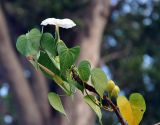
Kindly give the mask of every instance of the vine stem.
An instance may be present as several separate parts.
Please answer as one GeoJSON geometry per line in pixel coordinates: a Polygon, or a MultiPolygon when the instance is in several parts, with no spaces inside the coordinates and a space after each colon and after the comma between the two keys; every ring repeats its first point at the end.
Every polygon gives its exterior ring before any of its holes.
{"type": "MultiPolygon", "coordinates": [[[[70,70],[72,71],[73,77],[75,81],[76,81],[83,86],[83,84],[86,90],[87,88],[87,90],[96,94],[99,96],[98,92],[94,89],[96,88],[94,88],[87,83],[81,80],[80,78],[76,73],[74,69],[70,70]]],[[[112,108],[118,118],[119,122],[123,125],[126,125],[124,120],[122,116],[119,111],[118,107],[106,96],[104,96],[103,99],[107,101],[107,102],[112,108]]]]}
{"type": "MultiPolygon", "coordinates": [[[[78,76],[73,68],[72,67],[71,73],[72,71],[72,75],[74,79],[74,80],[81,84],[81,85],[85,87],[85,89],[98,95],[99,96],[98,92],[94,89],[96,88],[94,88],[87,83],[81,80],[79,76],[78,76]]],[[[110,105],[117,116],[119,121],[122,125],[126,125],[124,120],[120,113],[118,108],[107,96],[103,96],[103,99],[106,100],[109,105],[110,105]]],[[[38,63],[39,66],[43,69],[49,74],[54,77],[55,77],[55,74],[47,68],[42,65],[38,63]]]]}
{"type": "Polygon", "coordinates": [[[59,27],[60,26],[56,25],[55,28],[58,41],[60,40],[59,27]]]}

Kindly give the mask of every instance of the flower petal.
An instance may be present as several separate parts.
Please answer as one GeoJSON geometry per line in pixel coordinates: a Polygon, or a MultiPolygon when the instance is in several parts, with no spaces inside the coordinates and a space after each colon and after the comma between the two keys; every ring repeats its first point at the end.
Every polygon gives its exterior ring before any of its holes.
{"type": "Polygon", "coordinates": [[[71,28],[77,25],[72,21],[72,20],[67,18],[65,19],[60,19],[52,18],[48,18],[44,20],[41,22],[41,25],[45,25],[43,26],[50,25],[54,25],[64,28],[69,29],[67,28],[71,28]]]}

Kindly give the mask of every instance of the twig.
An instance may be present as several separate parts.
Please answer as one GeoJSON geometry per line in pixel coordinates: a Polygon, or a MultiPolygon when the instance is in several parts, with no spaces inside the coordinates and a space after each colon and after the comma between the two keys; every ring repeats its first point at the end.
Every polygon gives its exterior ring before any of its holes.
{"type": "MultiPolygon", "coordinates": [[[[96,88],[94,88],[87,83],[81,80],[74,70],[74,69],[71,70],[74,80],[81,84],[81,85],[85,87],[86,90],[87,88],[87,90],[96,94],[99,96],[98,92],[94,89],[96,88]]],[[[104,96],[103,99],[107,101],[110,106],[111,106],[118,118],[120,123],[123,125],[125,125],[125,122],[120,113],[119,110],[115,104],[106,96],[104,96]]],[[[47,68],[42,65],[38,63],[39,66],[49,74],[54,77],[56,75],[54,73],[47,68]]]]}
{"type": "Polygon", "coordinates": [[[79,77],[74,70],[73,68],[71,71],[73,75],[74,80],[81,84],[83,86],[84,83],[84,87],[91,92],[95,93],[95,94],[99,95],[95,89],[91,86],[87,84],[87,83],[82,81],[79,77]]]}
{"type": "Polygon", "coordinates": [[[55,74],[50,70],[44,66],[39,63],[37,64],[46,72],[50,75],[50,76],[55,77],[55,74]]]}
{"type": "MultiPolygon", "coordinates": [[[[82,81],[79,77],[74,70],[75,69],[70,70],[72,71],[73,77],[75,81],[76,81],[83,86],[84,83],[85,88],[91,92],[92,92],[98,95],[99,96],[98,92],[94,89],[96,88],[94,88],[87,83],[82,81]]],[[[111,106],[118,118],[120,123],[123,125],[126,125],[124,120],[119,111],[119,110],[115,104],[106,96],[104,96],[103,99],[107,101],[110,106],[111,106]]]]}
{"type": "Polygon", "coordinates": [[[118,118],[120,123],[123,125],[125,125],[125,122],[119,111],[119,110],[115,104],[106,96],[104,96],[104,100],[105,98],[110,106],[111,106],[118,118]]]}

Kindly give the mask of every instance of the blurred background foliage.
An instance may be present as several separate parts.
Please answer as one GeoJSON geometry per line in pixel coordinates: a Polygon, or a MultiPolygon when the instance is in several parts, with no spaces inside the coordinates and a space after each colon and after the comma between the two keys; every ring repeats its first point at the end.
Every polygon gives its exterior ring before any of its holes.
{"type": "MultiPolygon", "coordinates": [[[[125,95],[128,97],[130,93],[134,92],[138,92],[143,94],[147,104],[147,109],[143,119],[141,125],[150,125],[160,121],[160,72],[159,74],[160,66],[160,0],[111,0],[110,15],[109,13],[108,21],[104,33],[101,48],[101,59],[99,63],[102,68],[107,74],[109,78],[115,80],[122,90],[121,95],[125,95]]],[[[89,0],[43,0],[1,0],[1,4],[5,13],[7,20],[9,29],[14,48],[17,36],[28,31],[33,27],[41,28],[40,24],[43,19],[50,17],[55,17],[60,18],[69,17],[74,20],[79,26],[68,31],[64,30],[61,30],[62,37],[64,39],[72,42],[68,42],[68,46],[73,46],[76,42],[75,36],[80,32],[84,25],[82,19],[85,14],[80,11],[85,9],[91,1],[89,0]]],[[[10,87],[7,82],[3,82],[3,70],[1,70],[0,74],[0,125],[17,125],[17,113],[15,109],[10,89],[10,87]]],[[[105,113],[103,118],[104,124],[118,124],[113,113],[105,113]]],[[[27,69],[25,72],[29,79],[31,74],[27,69]]],[[[44,30],[48,29],[53,32],[54,31],[48,27],[44,30]]],[[[55,88],[50,84],[50,89],[55,88]]]]}

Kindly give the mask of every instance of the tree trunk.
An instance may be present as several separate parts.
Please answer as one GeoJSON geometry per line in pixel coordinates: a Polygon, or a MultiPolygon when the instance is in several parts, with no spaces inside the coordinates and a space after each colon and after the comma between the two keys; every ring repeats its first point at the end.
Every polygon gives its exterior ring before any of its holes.
{"type": "MultiPolygon", "coordinates": [[[[79,57],[78,63],[82,60],[89,60],[91,63],[92,68],[96,67],[99,61],[100,57],[100,49],[103,33],[107,22],[107,18],[109,14],[110,2],[109,0],[92,0],[91,4],[90,5],[85,12],[83,10],[83,21],[85,25],[84,29],[79,34],[79,35],[77,39],[77,42],[78,40],[81,47],[80,59],[79,57]]],[[[65,101],[65,105],[68,113],[70,117],[70,121],[66,121],[66,119],[63,119],[62,121],[62,125],[94,125],[95,123],[95,118],[93,113],[90,109],[87,104],[86,105],[82,99],[82,96],[79,91],[74,98],[74,102],[70,99],[66,99],[65,101]]]]}
{"type": "Polygon", "coordinates": [[[42,72],[41,71],[37,71],[35,68],[31,67],[32,73],[32,85],[31,85],[34,95],[37,105],[42,116],[44,121],[45,121],[45,125],[53,125],[51,121],[51,113],[50,106],[48,100],[48,94],[49,90],[47,81],[42,72]]]}
{"type": "Polygon", "coordinates": [[[19,113],[18,119],[22,121],[21,122],[20,124],[29,125],[44,125],[42,120],[41,113],[38,109],[38,108],[34,99],[34,97],[28,83],[25,78],[23,74],[23,70],[15,54],[13,47],[12,47],[6,22],[5,18],[3,14],[2,8],[0,6],[0,62],[3,67],[5,70],[6,75],[12,90],[14,99],[16,100],[17,105],[17,109],[19,113]]]}

